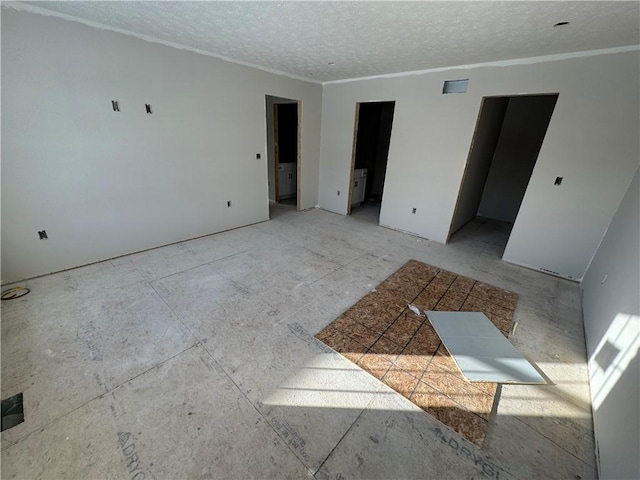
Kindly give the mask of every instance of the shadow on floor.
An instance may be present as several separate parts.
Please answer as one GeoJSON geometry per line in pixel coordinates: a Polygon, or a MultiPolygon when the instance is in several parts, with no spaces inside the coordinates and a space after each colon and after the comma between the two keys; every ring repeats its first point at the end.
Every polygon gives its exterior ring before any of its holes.
{"type": "MultiPolygon", "coordinates": [[[[395,478],[474,478],[503,479],[526,478],[598,478],[594,466],[593,443],[585,440],[593,434],[575,417],[531,412],[525,407],[522,414],[492,414],[485,444],[480,448],[447,427],[432,415],[424,412],[403,397],[360,374],[360,370],[336,360],[333,353],[325,353],[317,356],[275,390],[269,393],[260,404],[265,418],[303,463],[312,470],[316,469],[315,478],[326,480],[340,478],[384,479],[395,478]],[[339,436],[339,448],[335,448],[325,458],[322,439],[310,437],[307,428],[300,425],[320,425],[327,436],[339,436]],[[308,382],[320,375],[335,378],[330,384],[308,382]],[[394,461],[390,462],[384,452],[393,452],[394,461]],[[352,424],[345,432],[339,425],[352,424]],[[528,441],[515,440],[526,435],[528,441]],[[564,444],[568,449],[557,447],[564,444]],[[347,373],[351,374],[345,383],[347,373]]],[[[435,403],[429,408],[441,418],[459,417],[463,408],[435,403]]],[[[528,400],[539,403],[540,397],[510,399],[510,405],[526,405],[528,400]]]]}
{"type": "Polygon", "coordinates": [[[272,202],[269,203],[269,216],[270,220],[280,217],[289,213],[296,212],[296,205],[295,200],[293,204],[276,203],[272,202]]]}
{"type": "Polygon", "coordinates": [[[297,204],[297,197],[295,196],[287,198],[284,199],[281,199],[278,203],[282,205],[291,205],[296,206],[297,204]]]}
{"type": "Polygon", "coordinates": [[[353,206],[351,210],[351,217],[370,223],[377,225],[379,225],[379,221],[381,206],[381,201],[374,201],[368,200],[357,206],[353,206]]]}
{"type": "Polygon", "coordinates": [[[514,224],[506,222],[480,217],[476,217],[452,235],[448,243],[453,244],[474,246],[482,248],[483,253],[490,253],[502,257],[514,224]]]}

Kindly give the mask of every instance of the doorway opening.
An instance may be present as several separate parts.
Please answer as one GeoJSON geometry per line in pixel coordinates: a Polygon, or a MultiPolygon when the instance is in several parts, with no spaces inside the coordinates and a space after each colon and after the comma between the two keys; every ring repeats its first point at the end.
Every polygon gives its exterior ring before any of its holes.
{"type": "Polygon", "coordinates": [[[300,210],[301,158],[301,125],[302,101],[266,95],[267,134],[268,184],[270,211],[271,218],[276,206],[281,210],[286,207],[300,210]]]}
{"type": "Polygon", "coordinates": [[[386,173],[395,104],[395,100],[385,102],[369,102],[356,104],[353,152],[350,173],[350,187],[347,214],[371,221],[379,225],[379,219],[386,173]]]}
{"type": "Polygon", "coordinates": [[[522,202],[557,101],[558,93],[493,97],[483,97],[447,241],[452,242],[479,241],[487,244],[498,256],[502,257],[522,202]]]}

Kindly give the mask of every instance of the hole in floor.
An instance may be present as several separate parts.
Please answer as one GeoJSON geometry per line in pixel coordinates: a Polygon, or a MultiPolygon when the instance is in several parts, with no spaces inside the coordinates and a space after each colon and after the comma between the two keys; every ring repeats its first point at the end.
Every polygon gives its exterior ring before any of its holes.
{"type": "Polygon", "coordinates": [[[23,399],[23,393],[19,393],[1,401],[1,431],[4,431],[20,424],[24,422],[23,399]]]}

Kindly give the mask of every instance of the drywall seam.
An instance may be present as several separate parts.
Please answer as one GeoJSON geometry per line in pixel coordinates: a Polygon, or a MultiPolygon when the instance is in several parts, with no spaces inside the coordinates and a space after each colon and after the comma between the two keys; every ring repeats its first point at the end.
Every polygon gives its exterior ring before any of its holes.
{"type": "Polygon", "coordinates": [[[619,53],[624,53],[632,51],[640,51],[640,45],[627,46],[577,52],[573,52],[543,56],[529,57],[524,58],[455,66],[448,66],[429,69],[411,71],[352,78],[322,82],[322,85],[336,84],[378,79],[385,78],[391,78],[418,75],[456,70],[464,70],[487,67],[502,67],[550,62],[576,58],[619,53]]]}
{"type": "MultiPolygon", "coordinates": [[[[591,265],[607,234],[608,233],[614,218],[617,213],[624,198],[623,198],[617,208],[611,219],[600,240],[590,260],[589,261],[585,270],[585,275],[587,271],[588,272],[591,265]]],[[[631,177],[624,191],[628,191],[629,188],[635,177],[631,177]]],[[[584,275],[580,280],[581,285],[580,290],[581,288],[581,296],[582,294],[582,282],[584,279],[584,275]]],[[[586,331],[585,334],[586,337],[586,331]]]]}
{"type": "Polygon", "coordinates": [[[638,428],[640,424],[637,406],[639,393],[638,354],[640,344],[638,323],[640,307],[638,264],[640,250],[638,188],[639,169],[634,175],[615,213],[584,277],[581,287],[582,307],[593,414],[593,422],[600,478],[640,478],[640,465],[636,460],[640,439],[638,428]]]}
{"type": "Polygon", "coordinates": [[[124,29],[105,25],[100,23],[66,14],[18,2],[2,3],[2,8],[5,8],[16,11],[22,11],[47,16],[52,16],[79,23],[102,30],[106,30],[134,37],[151,43],[155,43],[211,57],[231,63],[237,64],[270,73],[291,78],[297,80],[322,85],[321,81],[293,74],[251,63],[235,59],[222,55],[216,54],[192,47],[185,46],[180,44],[137,33],[124,29]]]}

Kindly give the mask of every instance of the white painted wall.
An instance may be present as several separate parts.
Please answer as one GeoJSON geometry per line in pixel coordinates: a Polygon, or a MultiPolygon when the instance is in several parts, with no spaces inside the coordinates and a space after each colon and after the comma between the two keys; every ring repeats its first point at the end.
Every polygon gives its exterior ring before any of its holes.
{"type": "Polygon", "coordinates": [[[265,94],[303,100],[303,146],[302,209],[317,206],[322,86],[278,75],[57,18],[2,9],[2,279],[5,283],[268,219],[265,94]],[[110,100],[120,101],[121,113],[113,113],[110,100]],[[49,240],[38,240],[37,230],[48,231],[49,240]],[[145,114],[144,103],[152,103],[153,115],[145,114]]]}
{"type": "Polygon", "coordinates": [[[459,194],[450,233],[454,233],[467,223],[475,218],[477,213],[496,148],[502,129],[509,100],[508,98],[488,98],[482,105],[482,112],[479,116],[473,141],[459,194]]]}
{"type": "Polygon", "coordinates": [[[588,355],[596,440],[599,450],[599,464],[601,479],[640,479],[640,464],[637,456],[640,451],[640,361],[639,357],[640,339],[640,191],[639,171],[635,175],[582,281],[583,299],[583,312],[588,355]]]}
{"type": "Polygon", "coordinates": [[[512,97],[509,101],[503,125],[478,209],[478,215],[488,218],[514,223],[521,203],[523,198],[551,117],[555,103],[555,98],[551,96],[524,96],[522,97],[512,97]]]}
{"type": "Polygon", "coordinates": [[[441,242],[446,240],[482,96],[492,96],[559,92],[560,96],[504,256],[510,262],[550,270],[570,278],[580,279],[622,197],[624,190],[636,167],[640,155],[638,142],[639,118],[639,55],[635,51],[529,64],[481,67],[324,85],[319,199],[321,208],[343,214],[347,212],[346,196],[336,196],[336,190],[347,192],[356,102],[387,100],[396,102],[387,174],[380,219],[382,224],[441,242]],[[467,94],[441,95],[443,80],[469,78],[469,89],[467,94]],[[553,186],[556,175],[565,177],[561,188],[553,186]],[[413,207],[417,208],[417,214],[410,214],[413,207]]]}

